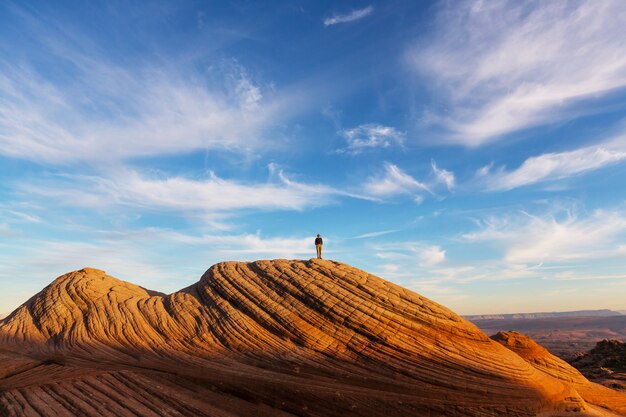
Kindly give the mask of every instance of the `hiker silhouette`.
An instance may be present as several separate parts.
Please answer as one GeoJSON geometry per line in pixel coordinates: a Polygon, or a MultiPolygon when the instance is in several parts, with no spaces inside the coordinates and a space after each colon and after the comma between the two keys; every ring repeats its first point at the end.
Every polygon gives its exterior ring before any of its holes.
{"type": "Polygon", "coordinates": [[[323,240],[320,235],[321,234],[317,234],[317,236],[315,240],[315,244],[317,255],[317,259],[322,259],[322,254],[323,240]]]}

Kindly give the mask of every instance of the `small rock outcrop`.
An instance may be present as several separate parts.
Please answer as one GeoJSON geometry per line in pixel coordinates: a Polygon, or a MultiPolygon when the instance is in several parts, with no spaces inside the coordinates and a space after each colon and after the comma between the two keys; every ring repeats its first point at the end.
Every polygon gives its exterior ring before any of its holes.
{"type": "Polygon", "coordinates": [[[626,373],[626,343],[618,340],[602,340],[596,344],[594,348],[588,352],[579,356],[571,362],[573,366],[583,371],[592,372],[595,370],[602,372],[617,373],[626,373]],[[604,369],[604,371],[599,370],[604,369]]]}
{"type": "Polygon", "coordinates": [[[602,340],[591,350],[578,356],[571,361],[572,366],[576,368],[586,377],[610,387],[622,390],[626,390],[626,343],[618,340],[602,340]]]}

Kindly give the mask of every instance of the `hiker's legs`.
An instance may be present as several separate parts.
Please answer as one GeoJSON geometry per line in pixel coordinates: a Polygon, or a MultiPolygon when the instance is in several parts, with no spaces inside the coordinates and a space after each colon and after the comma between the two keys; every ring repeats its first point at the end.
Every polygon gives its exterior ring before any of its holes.
{"type": "Polygon", "coordinates": [[[318,259],[322,259],[322,245],[316,245],[317,257],[318,259]]]}

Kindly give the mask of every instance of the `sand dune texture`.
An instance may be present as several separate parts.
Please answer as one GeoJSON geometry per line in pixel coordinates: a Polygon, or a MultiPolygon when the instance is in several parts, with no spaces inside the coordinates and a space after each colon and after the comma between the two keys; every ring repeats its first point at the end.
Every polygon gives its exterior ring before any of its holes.
{"type": "Polygon", "coordinates": [[[212,266],[195,285],[170,295],[156,293],[106,275],[103,271],[88,268],[61,276],[0,323],[0,416],[459,416],[494,416],[619,415],[624,412],[626,395],[611,391],[610,399],[597,398],[597,391],[584,377],[537,346],[527,352],[488,338],[474,325],[444,307],[413,292],[345,264],[323,260],[300,261],[277,260],[248,263],[226,262],[212,266]]]}

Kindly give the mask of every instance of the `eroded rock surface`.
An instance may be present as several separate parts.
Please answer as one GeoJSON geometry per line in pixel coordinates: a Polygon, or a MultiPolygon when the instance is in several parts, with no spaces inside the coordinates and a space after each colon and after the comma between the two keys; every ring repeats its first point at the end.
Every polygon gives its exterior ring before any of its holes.
{"type": "Polygon", "coordinates": [[[574,367],[549,352],[531,339],[517,332],[511,331],[507,332],[499,332],[491,338],[517,354],[537,369],[557,379],[568,382],[581,396],[587,402],[626,416],[626,395],[598,384],[590,382],[574,367]]]}
{"type": "Polygon", "coordinates": [[[485,336],[480,330],[448,309],[413,292],[345,264],[321,260],[301,261],[277,260],[248,263],[226,262],[212,266],[195,285],[170,295],[153,292],[109,276],[105,272],[89,268],[63,275],[0,323],[0,416],[251,416],[531,416],[562,412],[577,416],[594,412],[577,390],[578,376],[560,377],[485,336]]]}

